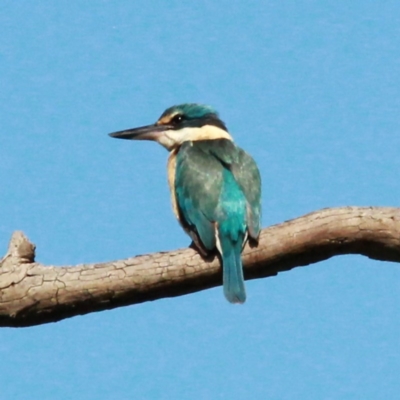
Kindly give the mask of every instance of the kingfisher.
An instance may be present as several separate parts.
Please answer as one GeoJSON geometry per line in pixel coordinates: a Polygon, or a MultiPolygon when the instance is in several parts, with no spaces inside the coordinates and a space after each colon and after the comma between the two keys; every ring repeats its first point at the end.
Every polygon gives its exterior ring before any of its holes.
{"type": "Polygon", "coordinates": [[[257,245],[260,232],[261,204],[261,180],[259,170],[252,157],[235,144],[225,124],[214,109],[210,106],[194,103],[187,103],[167,108],[154,124],[108,134],[113,138],[137,140],[149,140],[156,141],[169,151],[167,171],[173,211],[184,230],[190,236],[199,252],[204,256],[211,255],[217,248],[222,260],[224,296],[231,303],[244,303],[246,299],[241,253],[248,239],[250,244],[257,245]]]}

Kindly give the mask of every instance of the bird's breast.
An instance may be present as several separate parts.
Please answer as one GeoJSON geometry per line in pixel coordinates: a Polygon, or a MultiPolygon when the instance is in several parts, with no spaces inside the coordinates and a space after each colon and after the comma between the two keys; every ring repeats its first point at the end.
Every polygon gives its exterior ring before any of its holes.
{"type": "Polygon", "coordinates": [[[179,214],[175,188],[176,166],[176,157],[178,152],[178,148],[171,151],[168,159],[167,168],[167,172],[169,188],[170,190],[171,200],[173,211],[175,215],[179,222],[179,214]]]}

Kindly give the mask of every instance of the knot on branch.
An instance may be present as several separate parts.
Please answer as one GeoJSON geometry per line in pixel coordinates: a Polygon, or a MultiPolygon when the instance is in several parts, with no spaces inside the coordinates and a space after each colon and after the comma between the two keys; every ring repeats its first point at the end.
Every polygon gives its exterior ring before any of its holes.
{"type": "Polygon", "coordinates": [[[0,260],[0,311],[1,309],[1,302],[6,300],[7,296],[6,297],[2,291],[11,288],[15,291],[15,286],[25,278],[30,264],[34,263],[35,253],[35,247],[21,231],[15,231],[12,236],[9,245],[8,250],[4,258],[0,260]]]}
{"type": "Polygon", "coordinates": [[[8,258],[12,259],[14,263],[20,264],[33,263],[35,260],[35,245],[30,242],[23,232],[19,231],[15,231],[12,235],[6,256],[4,258],[4,262],[8,258]]]}

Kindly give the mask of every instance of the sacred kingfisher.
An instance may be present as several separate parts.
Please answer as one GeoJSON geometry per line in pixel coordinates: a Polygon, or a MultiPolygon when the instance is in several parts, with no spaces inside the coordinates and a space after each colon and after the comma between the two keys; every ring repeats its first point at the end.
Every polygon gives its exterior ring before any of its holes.
{"type": "Polygon", "coordinates": [[[205,105],[191,103],[170,107],[161,116],[155,124],[127,130],[111,133],[111,137],[123,139],[150,140],[158,142],[170,152],[168,160],[168,178],[173,210],[182,227],[192,239],[198,250],[205,256],[217,248],[222,258],[224,295],[230,303],[244,303],[246,298],[241,257],[242,250],[248,239],[253,243],[257,244],[260,231],[261,203],[261,180],[258,168],[254,160],[244,151],[235,144],[224,123],[213,108],[205,105]]]}

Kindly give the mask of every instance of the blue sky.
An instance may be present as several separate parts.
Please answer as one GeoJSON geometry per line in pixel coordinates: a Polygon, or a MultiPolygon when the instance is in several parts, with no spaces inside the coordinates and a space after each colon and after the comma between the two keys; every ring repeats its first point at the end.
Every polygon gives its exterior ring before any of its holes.
{"type": "MultiPolygon", "coordinates": [[[[19,2],[3,0],[0,6],[0,245],[4,254],[12,231],[22,229],[37,246],[37,260],[46,264],[59,265],[106,261],[141,254],[184,247],[190,243],[172,215],[166,179],[166,151],[154,144],[111,140],[106,133],[154,122],[166,107],[182,102],[204,102],[217,108],[238,144],[252,154],[260,166],[263,182],[263,227],[325,207],[351,205],[398,206],[400,201],[399,171],[400,167],[400,3],[396,1],[208,1],[61,1],[19,2]]],[[[221,287],[186,296],[92,314],[34,328],[0,330],[0,386],[2,399],[231,399],[396,399],[399,393],[400,347],[400,270],[397,264],[376,262],[357,256],[346,256],[265,279],[247,282],[248,300],[244,306],[231,306],[224,300],[221,287]]]]}

